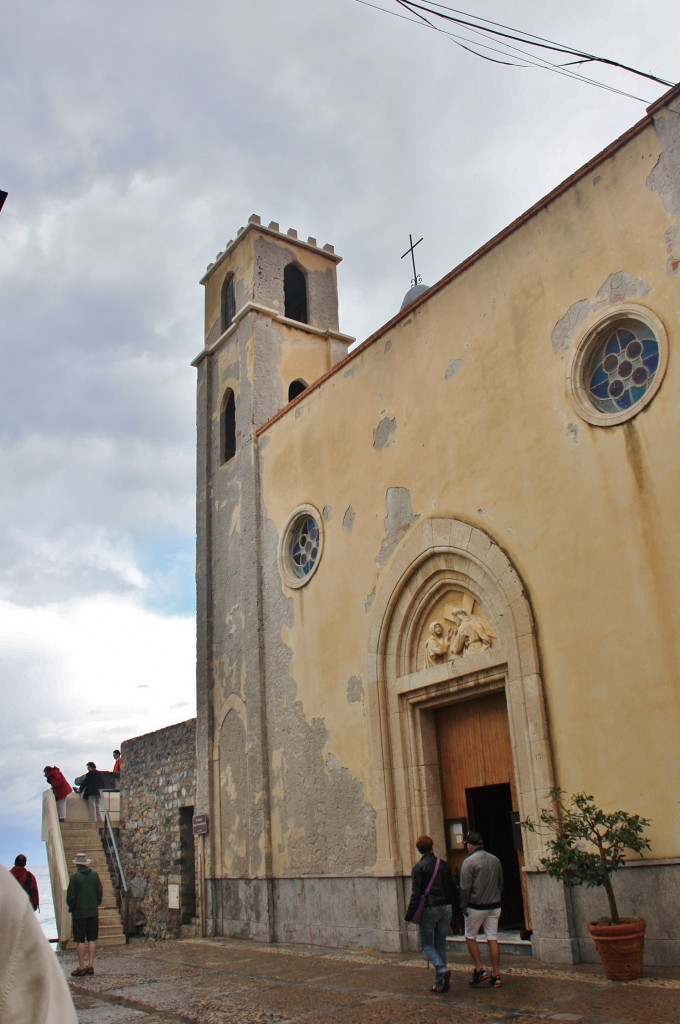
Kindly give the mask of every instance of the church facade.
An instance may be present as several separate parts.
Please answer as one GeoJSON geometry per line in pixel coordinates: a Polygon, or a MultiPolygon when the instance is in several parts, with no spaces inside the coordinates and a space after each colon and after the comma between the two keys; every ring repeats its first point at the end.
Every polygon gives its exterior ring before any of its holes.
{"type": "Polygon", "coordinates": [[[475,826],[503,861],[506,878],[503,917],[506,927],[532,929],[534,953],[555,962],[594,958],[585,922],[606,912],[600,892],[567,891],[539,868],[544,839],[519,828],[520,819],[537,818],[552,786],[591,793],[604,808],[622,808],[652,819],[650,855],[617,873],[621,913],[648,917],[647,962],[680,964],[680,808],[674,781],[680,774],[680,541],[676,523],[680,484],[680,90],[672,90],[633,128],[349,354],[350,339],[339,332],[335,251],[254,217],[207,269],[205,343],[195,362],[198,373],[198,500],[197,811],[205,825],[196,853],[203,934],[399,950],[412,946],[415,935],[402,920],[417,836],[426,831],[455,868],[462,864],[464,831],[475,826]]]}

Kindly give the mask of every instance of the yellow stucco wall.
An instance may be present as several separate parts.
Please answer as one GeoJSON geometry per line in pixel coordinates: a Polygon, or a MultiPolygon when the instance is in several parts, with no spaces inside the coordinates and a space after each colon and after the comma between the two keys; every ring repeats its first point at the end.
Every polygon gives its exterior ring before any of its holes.
{"type": "MultiPolygon", "coordinates": [[[[406,488],[418,522],[434,516],[463,520],[483,530],[505,551],[523,581],[534,612],[557,783],[570,791],[587,789],[606,807],[619,806],[652,818],[653,856],[680,857],[680,820],[673,784],[680,771],[677,737],[680,724],[679,639],[680,542],[675,522],[680,496],[677,447],[680,425],[678,276],[669,263],[669,241],[678,225],[646,183],[661,154],[657,132],[650,126],[358,353],[354,358],[259,436],[263,512],[279,535],[292,509],[306,501],[325,513],[325,546],[317,573],[296,592],[280,585],[293,610],[292,625],[281,625],[281,640],[292,653],[290,671],[307,720],[322,719],[328,732],[327,752],[363,784],[366,798],[378,806],[383,782],[373,763],[366,687],[373,598],[390,563],[378,564],[385,534],[387,488],[406,488]],[[593,427],[578,416],[565,385],[569,354],[590,325],[613,307],[631,302],[654,311],[667,330],[670,356],[664,382],[648,408],[616,427],[593,427]],[[566,346],[557,346],[553,332],[572,307],[585,300],[591,307],[566,346]],[[363,682],[364,700],[348,700],[348,685],[357,678],[363,682]]],[[[285,843],[274,859],[275,872],[286,869],[285,843]]]]}

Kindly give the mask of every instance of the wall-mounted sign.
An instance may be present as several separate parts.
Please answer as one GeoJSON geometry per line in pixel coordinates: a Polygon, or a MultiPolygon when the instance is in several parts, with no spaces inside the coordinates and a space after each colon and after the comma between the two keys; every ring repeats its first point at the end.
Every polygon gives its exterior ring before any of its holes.
{"type": "Polygon", "coordinates": [[[194,835],[204,835],[208,833],[208,814],[198,814],[193,816],[192,829],[194,835]]]}
{"type": "Polygon", "coordinates": [[[445,824],[445,831],[447,847],[447,851],[450,852],[465,849],[464,837],[467,832],[467,818],[459,818],[457,819],[446,819],[445,824]]]}

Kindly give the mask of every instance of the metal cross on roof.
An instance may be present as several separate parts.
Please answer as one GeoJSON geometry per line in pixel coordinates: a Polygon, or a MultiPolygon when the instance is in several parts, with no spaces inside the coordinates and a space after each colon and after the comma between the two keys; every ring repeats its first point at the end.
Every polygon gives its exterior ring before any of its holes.
{"type": "Polygon", "coordinates": [[[412,236],[413,235],[409,234],[410,245],[406,252],[401,257],[401,259],[405,258],[410,252],[411,256],[413,269],[413,278],[411,283],[413,287],[419,284],[422,280],[421,276],[417,274],[415,264],[414,251],[415,247],[423,241],[422,237],[415,243],[413,243],[412,236]]]}

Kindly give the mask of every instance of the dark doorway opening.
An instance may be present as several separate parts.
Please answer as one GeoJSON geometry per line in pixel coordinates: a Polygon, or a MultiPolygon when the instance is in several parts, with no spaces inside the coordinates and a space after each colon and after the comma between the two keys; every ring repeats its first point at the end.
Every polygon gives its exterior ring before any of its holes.
{"type": "Polygon", "coordinates": [[[497,784],[466,789],[467,806],[469,826],[482,834],[486,850],[500,859],[503,870],[504,882],[502,902],[501,927],[505,930],[525,927],[520,870],[516,842],[519,841],[513,813],[511,788],[508,783],[497,784]]]}
{"type": "Polygon", "coordinates": [[[180,892],[181,919],[183,925],[191,924],[196,915],[195,847],[195,842],[193,832],[193,807],[179,808],[180,824],[180,858],[178,864],[181,879],[180,892]]]}

